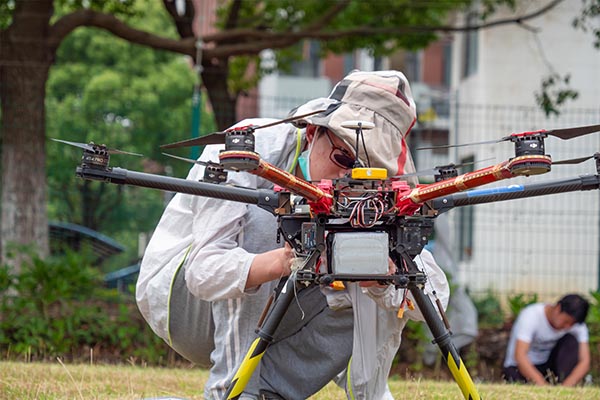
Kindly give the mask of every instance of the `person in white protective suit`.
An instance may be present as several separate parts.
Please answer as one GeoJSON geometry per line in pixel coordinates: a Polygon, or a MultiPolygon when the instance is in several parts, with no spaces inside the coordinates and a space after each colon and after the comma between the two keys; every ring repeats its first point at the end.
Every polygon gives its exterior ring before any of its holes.
{"type": "MultiPolygon", "coordinates": [[[[177,194],[167,207],[150,241],[142,262],[136,289],[136,299],[141,312],[153,330],[181,355],[193,362],[211,368],[205,387],[205,399],[218,399],[225,393],[232,377],[254,338],[257,324],[267,299],[280,279],[289,275],[295,255],[289,246],[276,242],[277,222],[273,215],[253,205],[189,195],[177,194]]],[[[392,361],[400,344],[401,332],[408,318],[422,319],[419,309],[407,310],[402,318],[398,318],[399,307],[404,307],[403,292],[392,287],[370,286],[348,283],[345,290],[339,291],[315,285],[299,290],[241,398],[246,399],[307,399],[333,379],[345,389],[349,399],[391,399],[387,380],[392,361]]],[[[329,97],[316,99],[296,108],[290,115],[303,115],[323,108],[327,111],[287,124],[281,124],[256,131],[255,151],[266,161],[310,181],[341,178],[350,172],[355,159],[355,131],[340,127],[348,119],[372,122],[376,128],[364,131],[364,140],[371,167],[386,168],[389,176],[413,172],[414,166],[405,139],[416,119],[415,106],[407,80],[402,73],[395,71],[360,72],[355,70],[335,86],[329,97]]],[[[435,293],[446,307],[449,291],[446,277],[426,250],[414,259],[427,274],[426,295],[435,293]]],[[[273,184],[251,173],[229,173],[227,183],[250,188],[273,188],[273,184]]],[[[217,161],[222,145],[206,146],[200,160],[217,161]]],[[[262,125],[275,121],[271,119],[247,119],[235,126],[262,125]]],[[[205,167],[194,165],[187,179],[199,180],[205,167]]],[[[365,152],[360,152],[359,161],[366,165],[365,152]]]]}

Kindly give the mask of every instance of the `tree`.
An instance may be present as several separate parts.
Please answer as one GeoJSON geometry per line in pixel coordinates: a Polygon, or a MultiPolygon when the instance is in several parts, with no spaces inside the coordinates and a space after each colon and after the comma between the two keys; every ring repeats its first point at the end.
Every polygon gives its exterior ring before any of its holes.
{"type": "MultiPolygon", "coordinates": [[[[71,141],[105,143],[111,147],[144,154],[144,158],[114,154],[111,164],[134,170],[144,170],[148,172],[166,173],[164,163],[172,168],[174,176],[184,176],[189,167],[187,163],[176,161],[166,163],[158,145],[179,140],[183,132],[188,132],[191,115],[192,88],[197,79],[187,59],[177,54],[134,45],[97,28],[81,28],[69,35],[60,46],[46,86],[47,136],[71,141]]],[[[164,207],[165,194],[151,189],[131,190],[125,187],[74,178],[74,168],[81,156],[81,150],[50,141],[47,150],[48,217],[52,220],[65,221],[80,224],[115,238],[126,247],[127,252],[109,260],[113,264],[121,260],[121,266],[137,256],[138,233],[152,230],[164,207]]],[[[134,23],[142,18],[145,26],[161,32],[175,31],[162,5],[154,2],[145,6],[144,14],[131,18],[134,23]]],[[[204,132],[214,130],[210,116],[206,115],[202,118],[204,132]]]]}
{"type": "MultiPolygon", "coordinates": [[[[133,0],[0,0],[0,91],[2,138],[2,210],[0,240],[0,255],[8,242],[36,243],[43,253],[47,248],[47,231],[45,169],[45,107],[46,81],[60,44],[78,27],[97,27],[135,44],[186,55],[195,58],[198,53],[192,25],[195,14],[194,1],[185,0],[184,12],[177,7],[180,1],[162,0],[165,8],[171,17],[179,37],[149,31],[131,22],[130,17],[143,9],[133,0]]],[[[306,39],[320,40],[324,52],[331,51],[342,52],[357,48],[366,48],[378,54],[387,54],[399,48],[415,49],[424,46],[435,38],[435,32],[483,28],[504,23],[522,22],[531,16],[517,16],[511,20],[493,22],[465,28],[445,25],[449,13],[469,5],[471,0],[442,1],[422,3],[405,0],[380,0],[373,2],[357,0],[271,0],[255,1],[229,0],[218,8],[218,32],[202,38],[201,60],[196,60],[202,67],[202,80],[212,104],[220,104],[215,110],[218,128],[223,128],[235,120],[235,103],[241,87],[237,84],[248,71],[242,66],[250,66],[263,49],[289,49],[306,39]]],[[[485,15],[499,4],[513,4],[515,0],[484,0],[485,15]]],[[[562,0],[554,0],[539,11],[547,11],[562,0]]]]}

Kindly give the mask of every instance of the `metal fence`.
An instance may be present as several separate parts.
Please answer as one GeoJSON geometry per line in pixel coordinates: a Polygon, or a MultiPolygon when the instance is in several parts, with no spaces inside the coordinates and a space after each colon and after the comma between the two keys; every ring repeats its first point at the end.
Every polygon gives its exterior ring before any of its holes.
{"type": "MultiPolygon", "coordinates": [[[[576,192],[483,205],[452,211],[453,232],[460,279],[473,293],[489,291],[499,294],[536,293],[542,298],[553,298],[567,292],[586,292],[598,290],[600,275],[599,239],[600,213],[599,192],[595,190],[587,192],[576,192]]],[[[600,109],[566,109],[557,116],[548,117],[537,107],[452,104],[450,137],[453,144],[501,138],[511,133],[539,130],[600,124],[600,109]]],[[[593,155],[600,150],[600,133],[564,141],[550,136],[545,141],[546,154],[551,155],[554,161],[593,155]]],[[[490,145],[457,148],[448,155],[450,159],[463,160],[469,159],[480,160],[492,159],[489,164],[500,162],[514,156],[514,147],[509,141],[490,145]]],[[[492,186],[503,186],[513,184],[524,185],[596,173],[596,167],[593,159],[578,165],[553,166],[551,172],[543,175],[516,178],[492,186]]],[[[485,167],[485,163],[475,168],[485,167]]]]}

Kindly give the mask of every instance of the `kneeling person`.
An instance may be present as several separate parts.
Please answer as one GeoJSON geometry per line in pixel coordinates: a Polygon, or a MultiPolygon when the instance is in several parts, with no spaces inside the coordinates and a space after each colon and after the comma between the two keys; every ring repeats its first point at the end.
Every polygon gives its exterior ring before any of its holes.
{"type": "Polygon", "coordinates": [[[557,382],[565,386],[573,386],[582,380],[590,368],[589,335],[587,326],[584,322],[588,312],[589,304],[584,298],[575,294],[565,296],[554,305],[541,303],[532,304],[524,308],[519,315],[512,329],[504,363],[503,375],[506,381],[513,382],[532,382],[539,386],[557,382]]]}

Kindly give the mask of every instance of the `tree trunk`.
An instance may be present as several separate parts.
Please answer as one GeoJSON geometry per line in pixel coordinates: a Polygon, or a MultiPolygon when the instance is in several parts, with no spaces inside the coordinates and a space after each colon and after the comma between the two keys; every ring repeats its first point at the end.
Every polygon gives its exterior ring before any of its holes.
{"type": "MultiPolygon", "coordinates": [[[[0,32],[0,89],[2,154],[1,161],[1,205],[0,256],[2,261],[6,261],[7,246],[13,243],[33,246],[43,256],[48,253],[48,224],[46,210],[45,137],[45,86],[54,53],[46,44],[47,24],[52,13],[52,1],[38,1],[34,2],[17,2],[17,8],[13,15],[13,24],[5,31],[0,32]]],[[[16,272],[20,269],[18,260],[13,264],[16,272]]]]}
{"type": "Polygon", "coordinates": [[[227,60],[218,60],[209,65],[205,65],[202,74],[202,83],[205,85],[215,117],[216,123],[219,130],[225,129],[237,122],[236,108],[237,98],[229,93],[227,82],[229,69],[227,60]]]}

